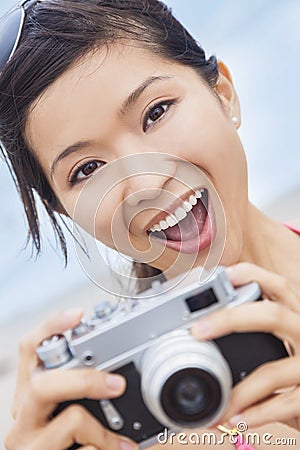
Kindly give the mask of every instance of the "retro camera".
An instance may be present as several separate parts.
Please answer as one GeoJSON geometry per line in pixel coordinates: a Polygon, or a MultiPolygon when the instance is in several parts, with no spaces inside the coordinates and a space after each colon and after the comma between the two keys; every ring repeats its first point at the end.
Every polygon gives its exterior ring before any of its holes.
{"type": "MultiPolygon", "coordinates": [[[[272,334],[260,332],[235,333],[209,341],[197,341],[189,334],[189,328],[197,319],[222,307],[231,308],[249,302],[261,300],[258,283],[251,283],[234,289],[223,268],[219,267],[206,282],[199,283],[199,268],[194,269],[170,289],[170,282],[161,283],[155,282],[149,290],[142,293],[140,300],[136,298],[114,307],[106,301],[95,306],[95,315],[71,331],[69,337],[58,335],[45,340],[36,351],[46,369],[56,368],[69,369],[77,367],[93,367],[98,370],[106,370],[124,375],[127,382],[126,392],[119,398],[108,400],[81,399],[60,404],[54,414],[58,413],[71,403],[80,403],[106,427],[135,441],[144,449],[156,442],[157,435],[165,430],[174,431],[189,427],[207,427],[219,420],[226,410],[232,387],[256,368],[266,362],[288,356],[284,344],[272,334]]],[[[80,447],[76,443],[71,449],[80,447]]]]}

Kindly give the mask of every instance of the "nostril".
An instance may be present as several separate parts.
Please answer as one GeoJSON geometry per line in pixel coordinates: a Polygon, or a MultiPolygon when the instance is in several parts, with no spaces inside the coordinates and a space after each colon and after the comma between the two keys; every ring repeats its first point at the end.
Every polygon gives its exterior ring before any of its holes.
{"type": "Polygon", "coordinates": [[[160,195],[162,190],[160,189],[152,188],[148,188],[146,189],[141,189],[137,191],[131,193],[126,196],[125,201],[131,206],[137,206],[140,202],[144,200],[155,199],[160,195]]]}

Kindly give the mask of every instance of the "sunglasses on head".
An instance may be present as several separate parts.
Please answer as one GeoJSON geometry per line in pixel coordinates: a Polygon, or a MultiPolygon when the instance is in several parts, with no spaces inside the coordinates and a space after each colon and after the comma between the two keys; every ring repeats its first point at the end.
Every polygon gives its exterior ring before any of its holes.
{"type": "Polygon", "coordinates": [[[17,48],[20,41],[21,36],[26,16],[26,12],[29,8],[29,7],[42,0],[23,0],[14,7],[0,19],[0,74],[7,62],[11,59],[17,48]]]}

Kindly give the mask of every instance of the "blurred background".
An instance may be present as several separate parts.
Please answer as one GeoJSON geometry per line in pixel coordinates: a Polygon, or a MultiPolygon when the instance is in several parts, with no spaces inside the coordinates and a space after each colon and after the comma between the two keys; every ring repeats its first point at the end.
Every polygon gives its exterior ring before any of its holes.
{"type": "MultiPolygon", "coordinates": [[[[231,72],[235,86],[240,98],[242,113],[242,125],[239,132],[244,145],[249,165],[250,197],[253,203],[277,220],[292,220],[300,218],[300,180],[299,117],[300,99],[298,81],[300,66],[300,3],[296,0],[253,0],[246,2],[235,0],[169,0],[165,2],[172,7],[175,14],[194,35],[209,55],[214,54],[226,63],[231,72]]],[[[65,269],[63,259],[56,250],[56,245],[46,217],[42,218],[44,234],[42,254],[36,259],[31,257],[31,246],[25,249],[27,230],[22,206],[5,164],[0,161],[0,323],[1,327],[0,340],[0,446],[10,423],[10,407],[14,382],[17,357],[17,343],[21,335],[35,325],[53,310],[80,305],[89,313],[97,300],[103,297],[103,292],[89,280],[77,260],[72,240],[69,239],[69,264],[65,269]]],[[[9,0],[1,0],[0,15],[16,2],[9,0]]],[[[108,280],[110,275],[107,265],[98,268],[108,280]]]]}

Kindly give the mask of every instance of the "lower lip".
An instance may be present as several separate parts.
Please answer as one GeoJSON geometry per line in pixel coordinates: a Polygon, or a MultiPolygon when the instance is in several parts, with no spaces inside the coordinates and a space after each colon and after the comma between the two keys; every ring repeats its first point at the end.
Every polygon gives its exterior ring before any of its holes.
{"type": "Polygon", "coordinates": [[[200,235],[193,239],[184,241],[178,241],[164,240],[151,236],[152,240],[163,242],[165,246],[182,253],[188,254],[192,254],[200,252],[204,250],[209,247],[214,238],[215,232],[215,220],[212,206],[209,195],[208,198],[208,212],[206,216],[205,222],[201,231],[200,235]]]}

